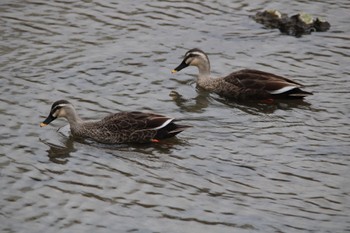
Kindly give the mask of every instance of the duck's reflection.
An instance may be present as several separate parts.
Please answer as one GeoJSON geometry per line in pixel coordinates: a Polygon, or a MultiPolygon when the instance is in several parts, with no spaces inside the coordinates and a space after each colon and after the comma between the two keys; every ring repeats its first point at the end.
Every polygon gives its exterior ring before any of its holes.
{"type": "Polygon", "coordinates": [[[210,93],[205,91],[198,92],[198,95],[193,98],[186,98],[182,96],[182,95],[175,91],[171,91],[169,95],[180,109],[187,112],[201,112],[206,108],[207,108],[210,103],[209,96],[210,98],[210,93]]]}
{"type": "Polygon", "coordinates": [[[58,164],[65,164],[68,162],[68,158],[71,156],[70,153],[75,151],[74,145],[74,141],[73,137],[64,137],[64,139],[62,135],[62,139],[61,139],[59,144],[41,140],[45,145],[49,146],[49,149],[47,150],[48,154],[48,157],[50,161],[58,164]]]}
{"type": "Polygon", "coordinates": [[[223,98],[197,87],[197,95],[193,98],[186,98],[182,96],[182,95],[175,91],[171,91],[169,95],[180,109],[187,112],[201,112],[211,104],[211,102],[216,101],[230,107],[237,108],[246,113],[255,115],[259,113],[264,113],[268,114],[272,113],[277,110],[288,110],[294,108],[304,108],[308,109],[311,105],[310,103],[306,102],[302,99],[288,99],[274,100],[266,102],[258,100],[240,101],[236,101],[231,99],[223,98]]]}

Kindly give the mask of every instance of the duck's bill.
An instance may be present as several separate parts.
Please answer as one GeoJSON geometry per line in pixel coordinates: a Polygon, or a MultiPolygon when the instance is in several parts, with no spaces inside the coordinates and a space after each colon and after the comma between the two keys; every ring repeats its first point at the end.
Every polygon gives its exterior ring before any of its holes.
{"type": "Polygon", "coordinates": [[[55,117],[50,114],[44,121],[40,123],[40,127],[45,127],[46,126],[54,120],[57,118],[55,117]]]}
{"type": "Polygon", "coordinates": [[[184,62],[182,62],[182,63],[170,72],[175,73],[187,67],[189,67],[187,66],[189,65],[184,62]]]}
{"type": "Polygon", "coordinates": [[[41,122],[40,125],[40,127],[44,127],[48,125],[43,122],[41,122]]]}

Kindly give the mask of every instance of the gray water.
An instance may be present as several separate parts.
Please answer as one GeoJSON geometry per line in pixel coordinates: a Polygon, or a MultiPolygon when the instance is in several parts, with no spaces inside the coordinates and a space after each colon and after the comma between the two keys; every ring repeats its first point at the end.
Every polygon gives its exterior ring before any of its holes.
{"type": "Polygon", "coordinates": [[[350,232],[350,128],[350,79],[350,4],[348,0],[283,1],[171,1],[118,1],[106,0],[90,1],[2,0],[0,4],[0,93],[0,147],[0,232],[241,232],[350,232]],[[48,115],[52,103],[60,99],[71,100],[82,118],[98,119],[112,112],[138,110],[155,112],[179,118],[194,127],[167,141],[148,145],[129,145],[109,146],[71,139],[67,129],[67,122],[60,119],[41,129],[38,124],[48,115]],[[197,89],[194,81],[197,70],[191,67],[173,75],[169,72],[180,63],[185,52],[195,46],[208,52],[214,76],[224,75],[242,68],[260,69],[289,77],[306,85],[305,90],[315,92],[303,102],[283,102],[266,105],[258,103],[242,104],[227,101],[214,94],[209,94],[197,89]],[[277,30],[267,29],[248,17],[264,9],[277,9],[290,15],[303,11],[328,20],[332,26],[328,32],[316,33],[298,38],[282,35],[277,30]],[[169,94],[174,90],[182,97],[174,100],[169,94]]]}

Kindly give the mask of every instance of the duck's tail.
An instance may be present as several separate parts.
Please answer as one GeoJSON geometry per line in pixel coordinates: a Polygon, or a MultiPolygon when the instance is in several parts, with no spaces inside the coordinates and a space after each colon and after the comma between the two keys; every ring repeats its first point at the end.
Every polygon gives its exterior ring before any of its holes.
{"type": "Polygon", "coordinates": [[[160,129],[158,129],[156,134],[154,138],[159,140],[161,139],[170,138],[175,136],[188,128],[192,127],[193,126],[183,125],[179,125],[173,122],[171,122],[164,127],[160,129]]]}
{"type": "Polygon", "coordinates": [[[303,98],[310,95],[313,95],[313,93],[305,91],[299,88],[295,88],[293,89],[288,91],[280,94],[274,95],[275,98],[281,98],[298,99],[303,98]]]}

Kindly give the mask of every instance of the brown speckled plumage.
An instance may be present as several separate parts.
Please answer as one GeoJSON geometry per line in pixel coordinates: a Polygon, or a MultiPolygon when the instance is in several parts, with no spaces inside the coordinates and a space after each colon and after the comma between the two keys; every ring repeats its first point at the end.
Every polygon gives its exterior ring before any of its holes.
{"type": "Polygon", "coordinates": [[[72,135],[91,139],[101,143],[111,144],[135,142],[140,143],[144,143],[172,137],[191,126],[179,125],[173,122],[176,120],[162,115],[152,113],[134,112],[123,112],[111,114],[100,120],[92,121],[83,121],[78,117],[72,104],[65,100],[60,100],[53,104],[49,115],[43,123],[41,123],[41,127],[47,125],[58,117],[63,117],[67,119],[70,125],[72,135]]]}
{"type": "Polygon", "coordinates": [[[234,72],[224,77],[214,78],[210,77],[210,64],[208,56],[200,49],[191,49],[186,54],[181,64],[173,70],[173,73],[177,72],[189,66],[196,66],[199,71],[197,82],[198,86],[209,91],[219,94],[219,95],[227,98],[239,100],[256,99],[302,98],[309,95],[312,95],[312,93],[301,90],[302,85],[299,83],[289,79],[270,73],[257,70],[245,69],[234,72]]]}

